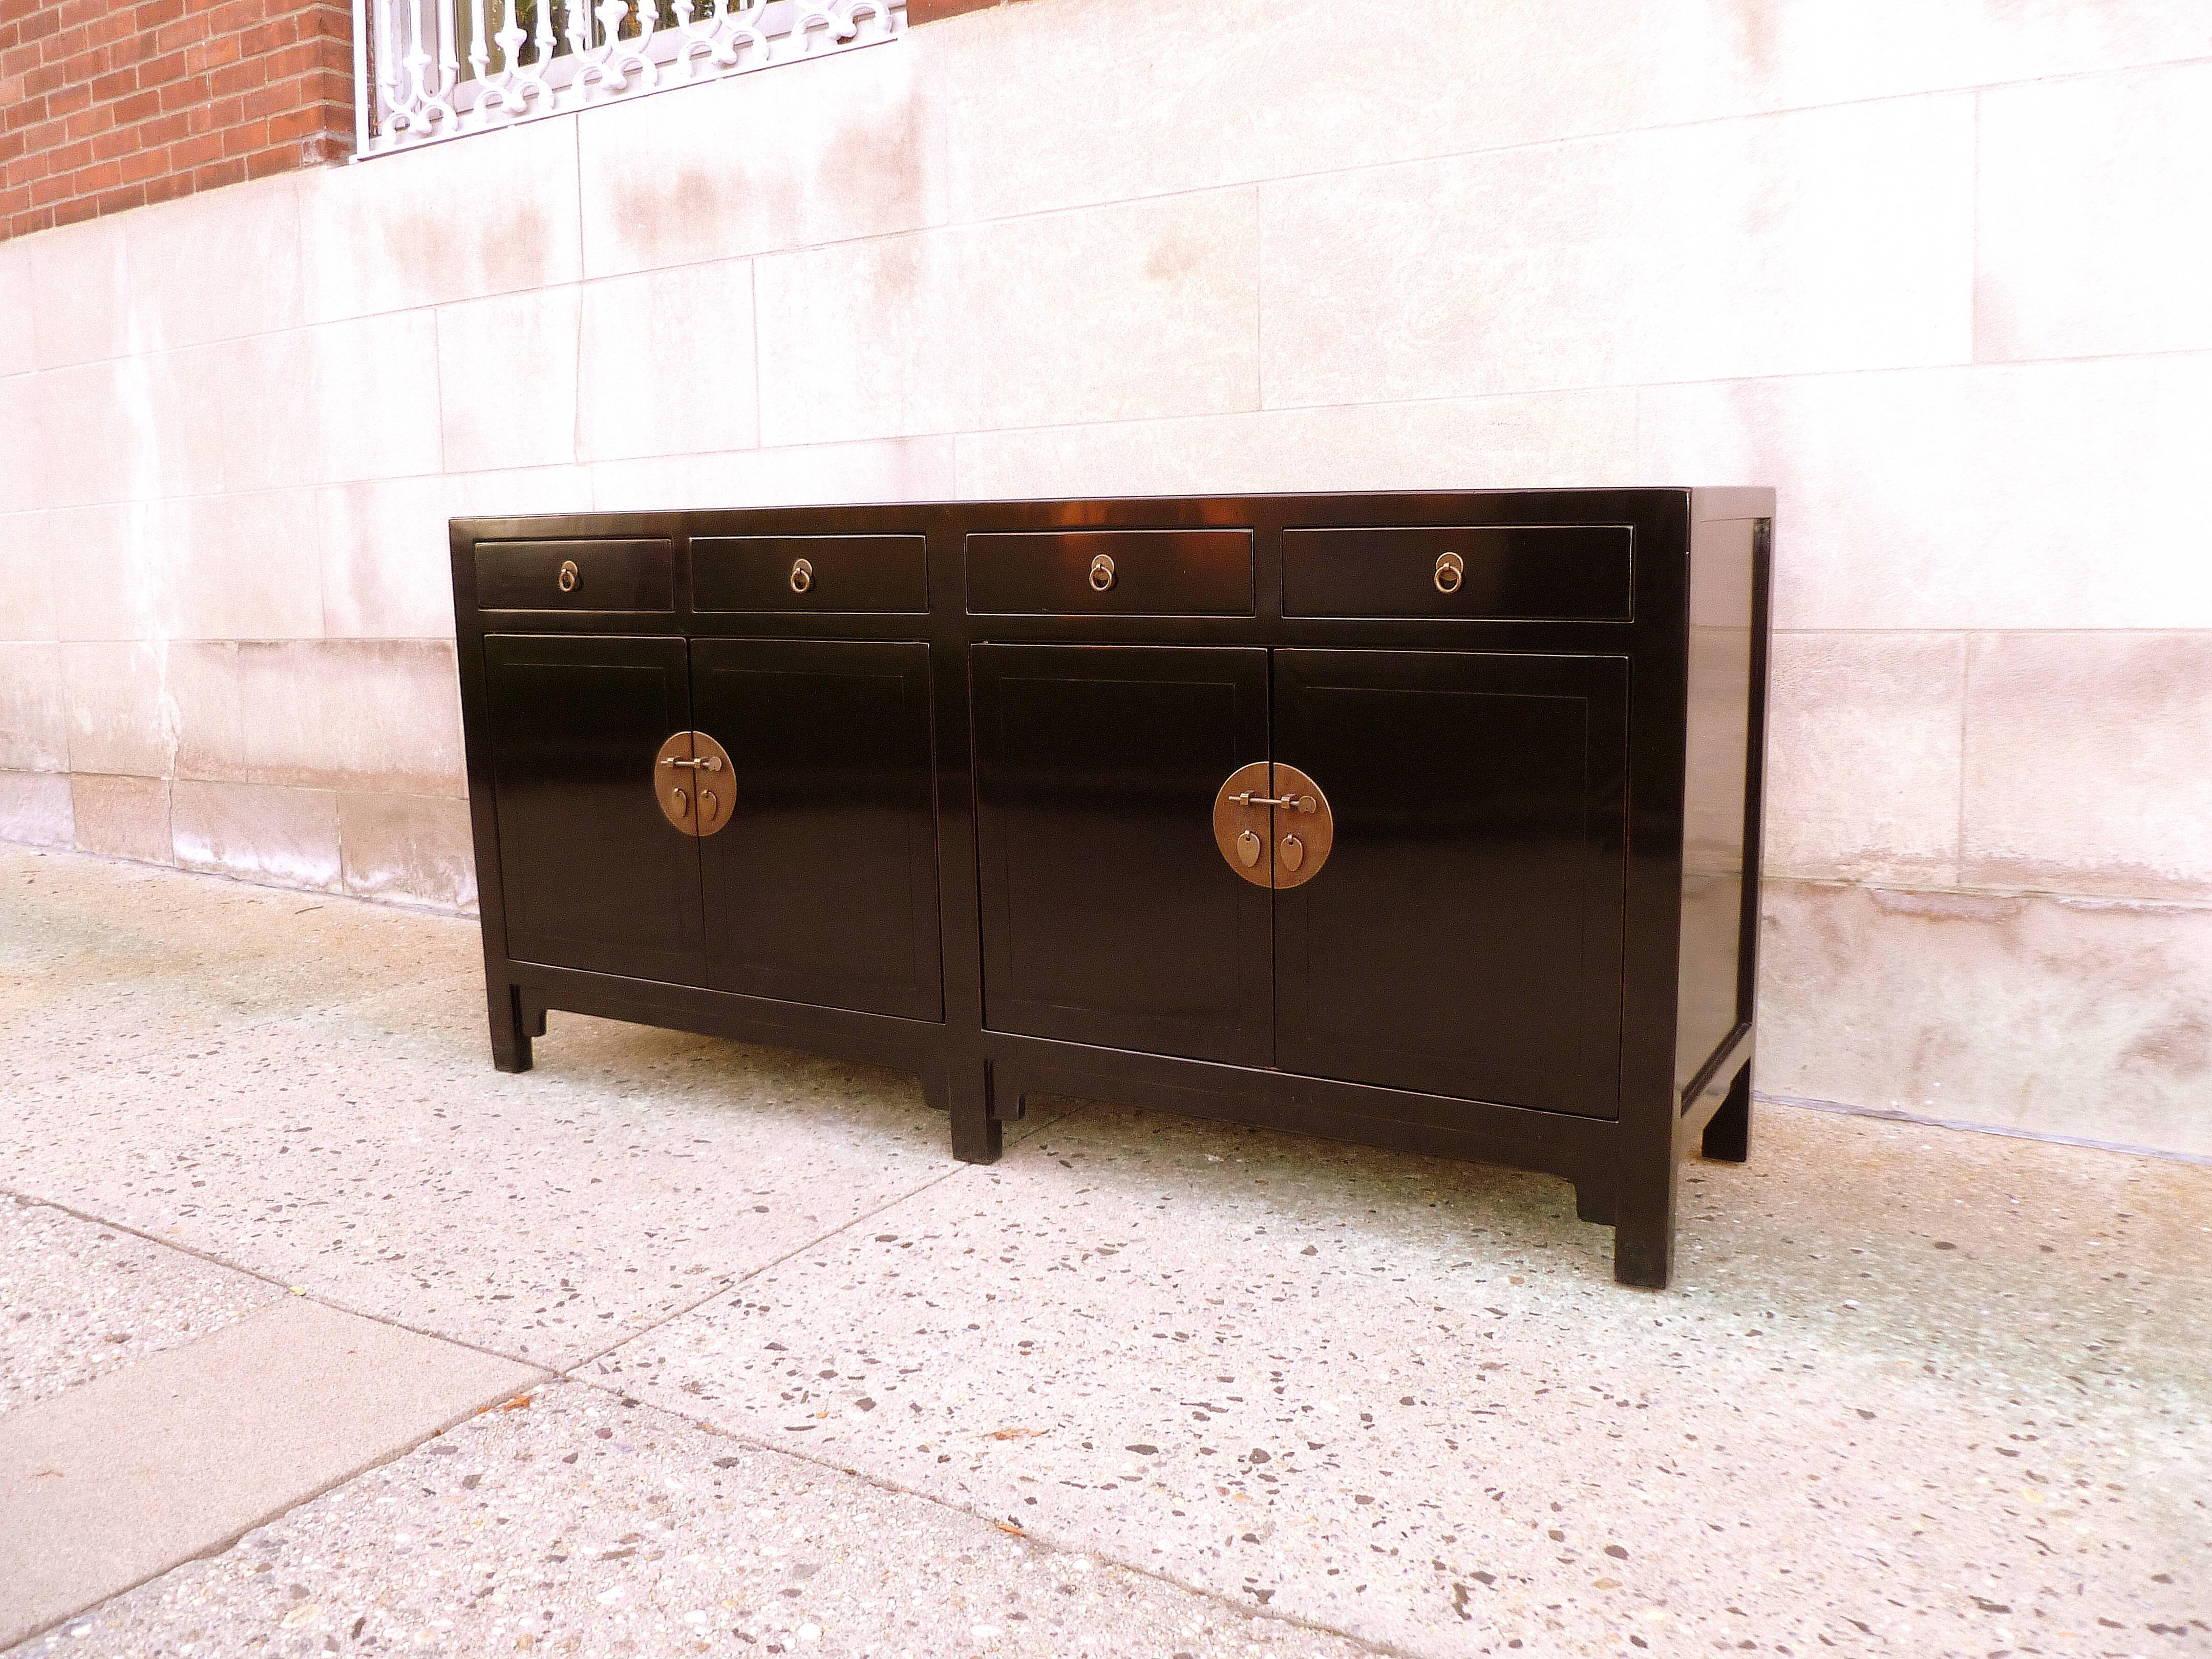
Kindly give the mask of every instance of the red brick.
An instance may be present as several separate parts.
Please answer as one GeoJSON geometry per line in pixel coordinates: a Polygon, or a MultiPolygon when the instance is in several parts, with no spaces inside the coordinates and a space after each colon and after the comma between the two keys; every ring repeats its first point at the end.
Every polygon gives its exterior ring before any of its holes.
{"type": "Polygon", "coordinates": [[[99,19],[87,26],[87,39],[104,48],[110,48],[134,36],[137,33],[132,20],[127,12],[120,9],[111,9],[99,19]]]}
{"type": "Polygon", "coordinates": [[[139,149],[118,159],[124,181],[137,183],[158,175],[167,168],[167,157],[162,151],[139,149]]]}
{"type": "Polygon", "coordinates": [[[182,51],[176,51],[149,58],[138,64],[141,88],[159,87],[182,77],[186,74],[185,55],[182,51]]]}
{"type": "Polygon", "coordinates": [[[187,118],[180,112],[142,122],[136,130],[141,145],[145,148],[167,148],[190,137],[187,118]]]}
{"type": "Polygon", "coordinates": [[[206,101],[211,95],[211,88],[206,76],[196,76],[173,81],[161,86],[158,92],[159,106],[165,112],[206,101]]]}
{"type": "Polygon", "coordinates": [[[142,64],[155,55],[155,44],[149,33],[131,33],[102,49],[109,64],[115,68],[142,64]]]}
{"type": "Polygon", "coordinates": [[[271,142],[296,143],[313,133],[324,130],[324,117],[319,110],[313,108],[293,109],[273,116],[268,121],[268,130],[271,142]]]}
{"type": "Polygon", "coordinates": [[[169,159],[170,170],[159,178],[149,180],[143,186],[149,204],[173,199],[191,193],[192,186],[189,173],[178,170],[173,150],[169,159]]]}
{"type": "Polygon", "coordinates": [[[266,122],[241,122],[230,127],[224,135],[224,152],[227,156],[240,156],[264,148],[268,140],[266,122]]]}
{"type": "Polygon", "coordinates": [[[64,130],[67,137],[72,140],[89,137],[127,122],[128,117],[119,120],[115,105],[96,104],[67,118],[64,130]]]}
{"type": "Polygon", "coordinates": [[[147,185],[141,184],[120,187],[103,192],[96,198],[96,210],[100,216],[147,204],[148,198],[147,185]]]}
{"type": "Polygon", "coordinates": [[[150,90],[136,94],[118,101],[112,106],[117,123],[125,125],[150,118],[160,112],[161,101],[159,93],[150,90]]]}
{"type": "Polygon", "coordinates": [[[88,198],[83,200],[71,199],[56,204],[50,222],[56,228],[82,222],[98,216],[97,203],[88,198]]]}
{"type": "Polygon", "coordinates": [[[296,167],[343,159],[352,150],[352,13],[347,0],[0,0],[0,236],[296,167]]]}
{"type": "Polygon", "coordinates": [[[170,164],[180,172],[185,172],[202,164],[221,159],[222,153],[222,134],[204,131],[180,140],[172,145],[170,150],[170,164]]]}
{"type": "Polygon", "coordinates": [[[211,67],[205,72],[214,96],[240,95],[253,88],[265,83],[269,77],[266,60],[244,59],[239,61],[211,67]]]}
{"type": "Polygon", "coordinates": [[[265,57],[279,48],[291,44],[295,37],[290,18],[263,21],[240,32],[240,42],[241,55],[252,57],[265,57]]]}
{"type": "Polygon", "coordinates": [[[308,40],[285,46],[266,55],[268,74],[272,80],[310,71],[320,66],[325,43],[315,40],[308,40]]]}

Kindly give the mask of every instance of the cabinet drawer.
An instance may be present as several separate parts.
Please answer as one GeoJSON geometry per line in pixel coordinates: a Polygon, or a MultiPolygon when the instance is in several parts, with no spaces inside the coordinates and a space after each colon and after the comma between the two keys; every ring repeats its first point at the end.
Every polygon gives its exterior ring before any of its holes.
{"type": "Polygon", "coordinates": [[[1285,614],[1297,617],[1629,621],[1632,588],[1632,531],[1626,526],[1515,526],[1295,529],[1283,533],[1285,614]]]}
{"type": "Polygon", "coordinates": [[[477,605],[482,610],[668,612],[675,609],[671,542],[664,539],[565,540],[483,542],[476,546],[477,605]]]}
{"type": "Polygon", "coordinates": [[[972,534],[966,538],[968,611],[977,615],[1083,614],[1174,615],[1185,614],[1249,615],[1255,611],[1252,532],[1240,529],[1188,531],[1103,531],[972,534]]]}
{"type": "Polygon", "coordinates": [[[865,611],[920,613],[928,610],[925,538],[915,535],[695,538],[693,540],[693,608],[701,612],[865,611]]]}

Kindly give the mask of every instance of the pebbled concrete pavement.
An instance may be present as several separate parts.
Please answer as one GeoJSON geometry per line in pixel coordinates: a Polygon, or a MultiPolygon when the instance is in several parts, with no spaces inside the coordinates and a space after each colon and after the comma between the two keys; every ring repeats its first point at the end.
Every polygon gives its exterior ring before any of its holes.
{"type": "Polygon", "coordinates": [[[138,1589],[92,1577],[25,1653],[635,1652],[1194,1655],[1711,1652],[2134,1655],[2212,1649],[2212,1170],[2081,1149],[1762,1107],[1751,1164],[1688,1170],[1679,1289],[1656,1296],[1611,1284],[1608,1233],[1579,1224],[1560,1182],[1074,1102],[1036,1115],[993,1170],[957,1166],[912,1081],[892,1073],[556,1014],[532,1074],[503,1078],[488,1063],[473,924],[0,846],[0,1183],[22,1201],[0,1211],[0,1466],[58,1408],[125,1443],[165,1434],[147,1400],[167,1365],[280,1391],[328,1366],[335,1334],[368,1326],[451,1368],[508,1367],[444,1415],[526,1391],[531,1404],[465,1418],[376,1409],[367,1379],[329,1391],[360,1401],[374,1446],[276,1483],[246,1535],[161,1543],[138,1589]]]}

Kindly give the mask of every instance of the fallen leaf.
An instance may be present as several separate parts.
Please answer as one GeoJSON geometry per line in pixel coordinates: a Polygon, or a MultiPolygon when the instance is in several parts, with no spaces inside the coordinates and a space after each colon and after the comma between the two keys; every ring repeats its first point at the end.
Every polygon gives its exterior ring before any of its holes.
{"type": "Polygon", "coordinates": [[[295,1607],[286,1614],[280,1622],[282,1626],[287,1628],[295,1628],[309,1622],[319,1614],[319,1604],[307,1602],[295,1607]]]}
{"type": "Polygon", "coordinates": [[[527,1408],[532,1405],[532,1395],[526,1394],[516,1396],[498,1408],[503,1411],[512,1411],[527,1408]]]}
{"type": "Polygon", "coordinates": [[[1001,1428],[993,1431],[989,1437],[998,1440],[1004,1441],[1041,1436],[1045,1431],[1028,1427],[1015,1426],[1001,1428]]]}

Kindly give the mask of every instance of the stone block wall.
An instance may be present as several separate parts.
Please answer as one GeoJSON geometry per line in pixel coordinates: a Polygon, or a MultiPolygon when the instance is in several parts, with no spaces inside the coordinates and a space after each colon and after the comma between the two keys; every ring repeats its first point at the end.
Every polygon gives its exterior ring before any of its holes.
{"type": "Polygon", "coordinates": [[[350,10],[346,0],[18,0],[0,9],[0,238],[19,235],[343,156],[354,147],[350,10]]]}
{"type": "Polygon", "coordinates": [[[901,42],[360,164],[268,179],[0,246],[0,833],[311,888],[465,908],[471,903],[443,526],[454,514],[1066,493],[1689,483],[1771,483],[1781,495],[1760,1085],[1769,1093],[2212,1155],[2212,533],[2200,508],[2212,392],[2212,13],[2177,0],[2054,9],[1959,0],[1813,9],[1693,0],[1429,7],[1248,4],[1037,0],[930,22],[901,42]]]}

